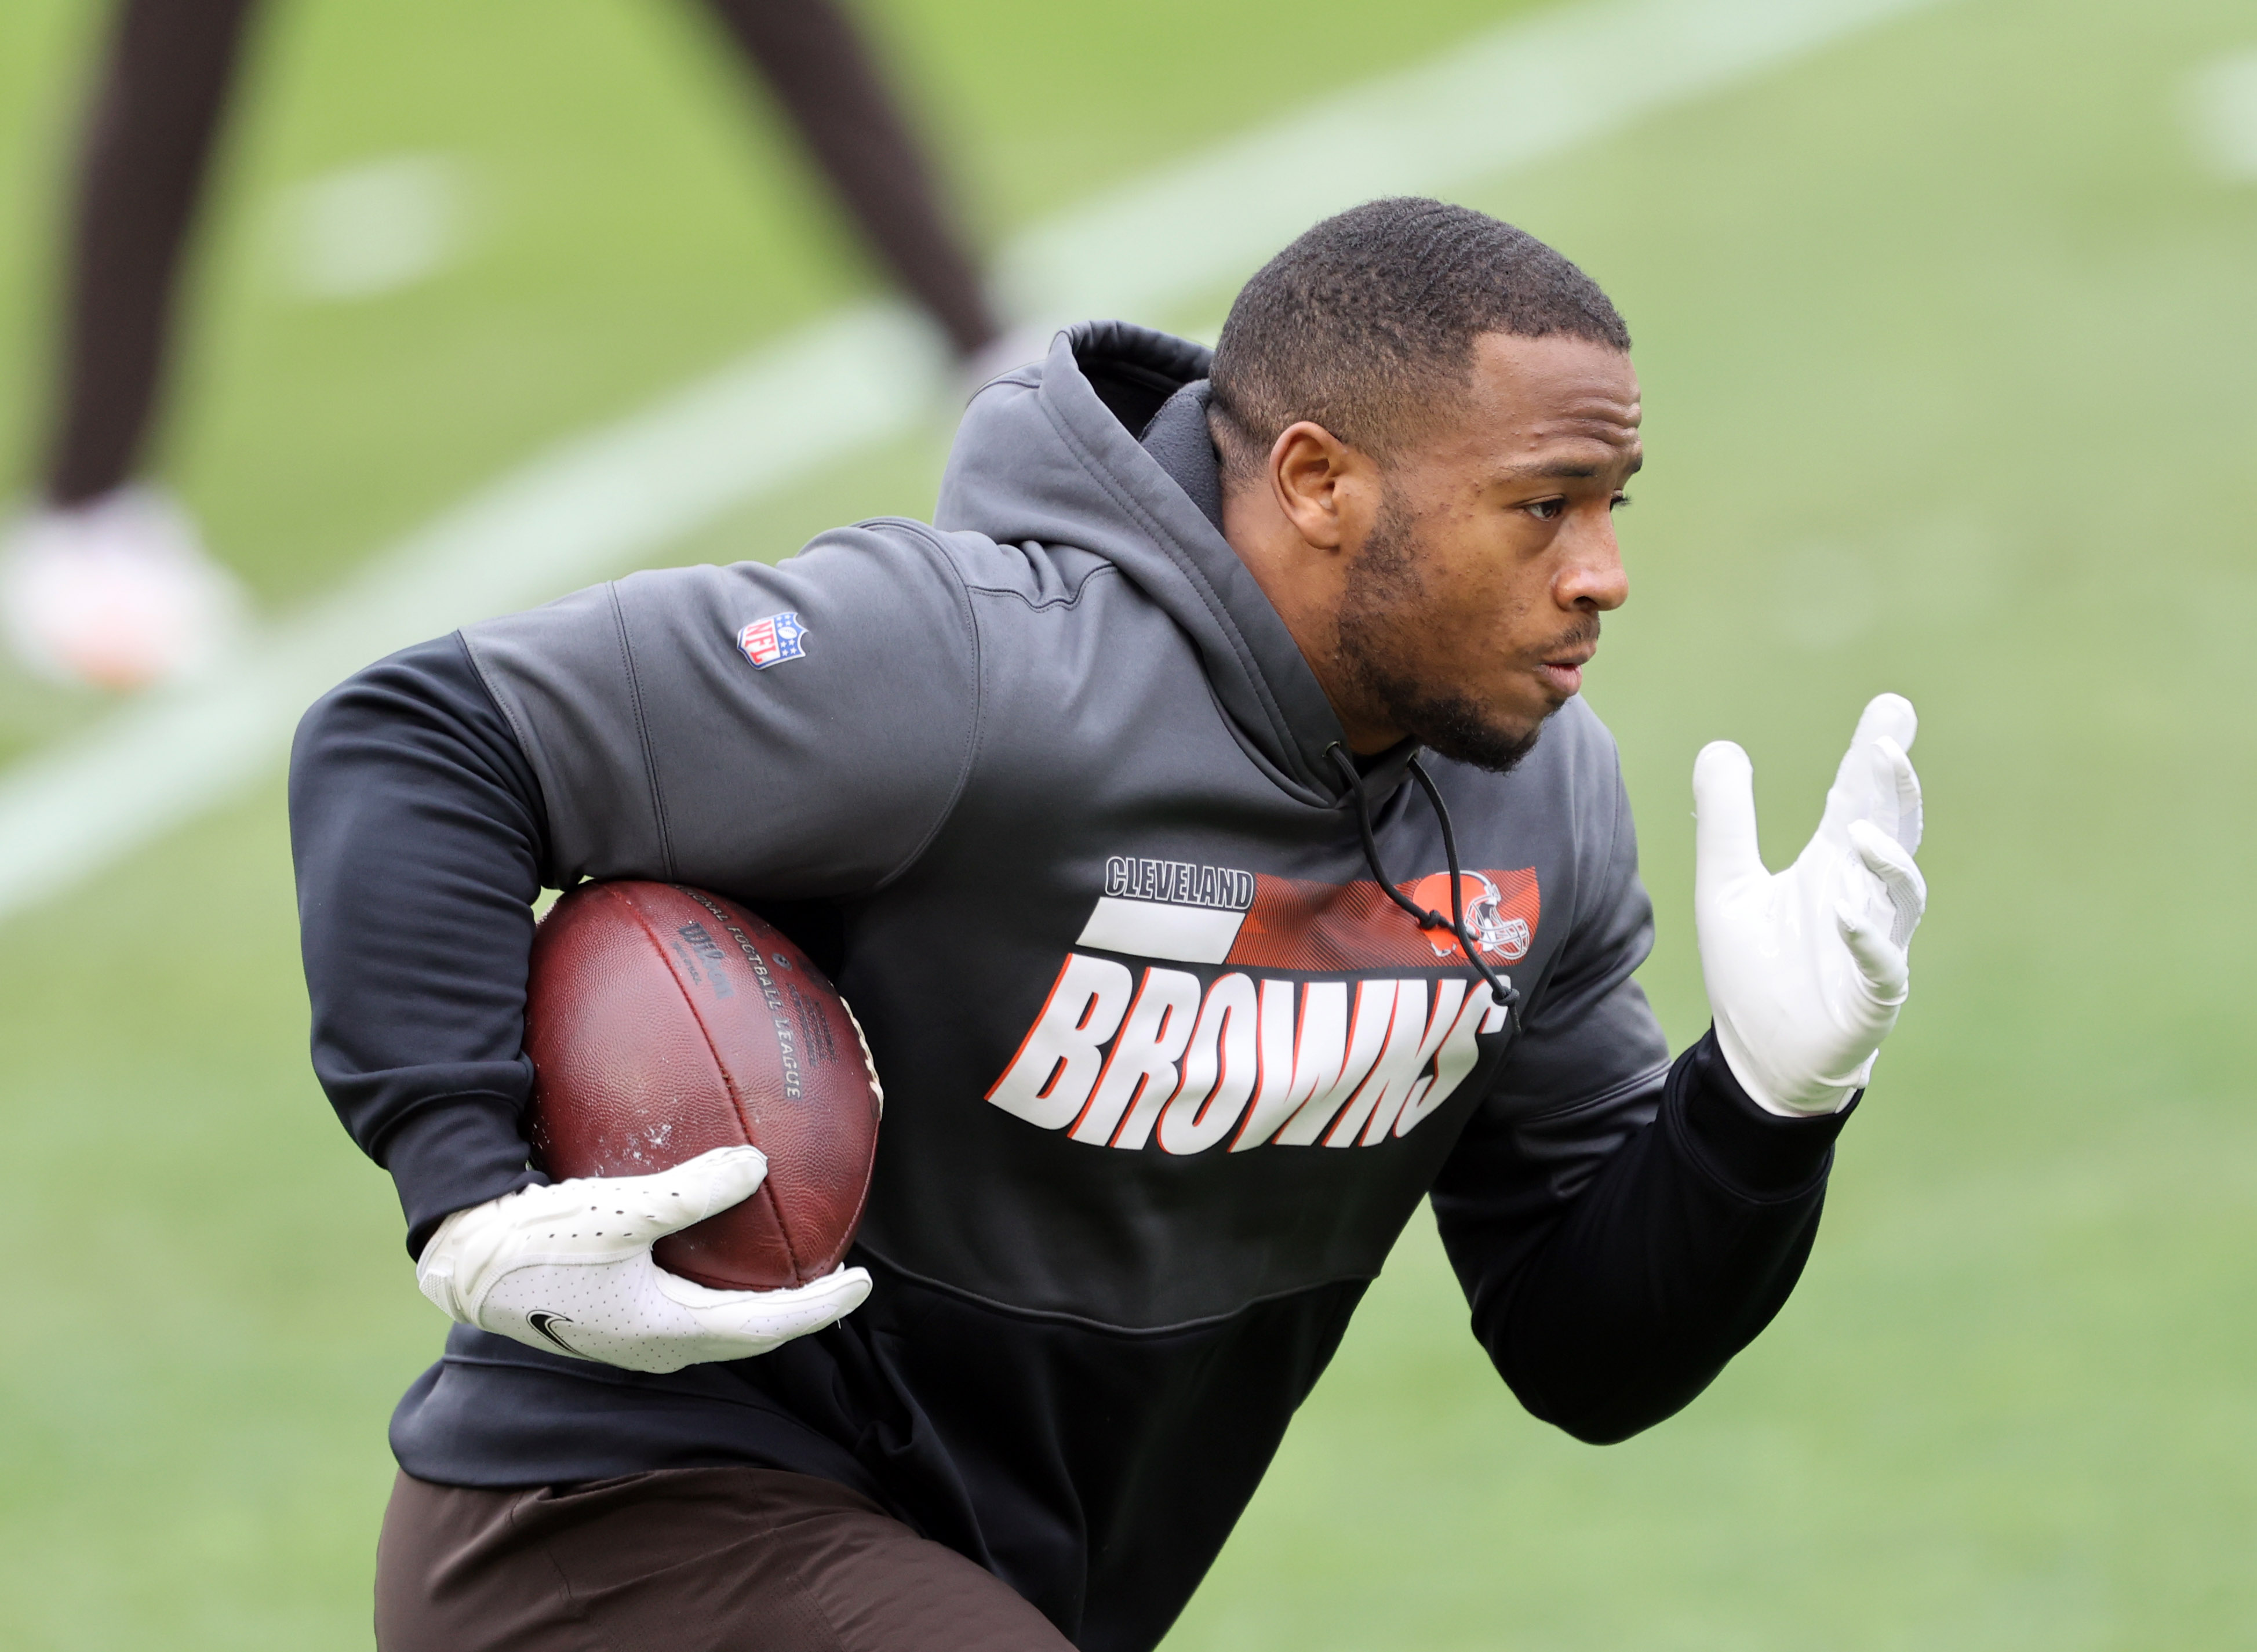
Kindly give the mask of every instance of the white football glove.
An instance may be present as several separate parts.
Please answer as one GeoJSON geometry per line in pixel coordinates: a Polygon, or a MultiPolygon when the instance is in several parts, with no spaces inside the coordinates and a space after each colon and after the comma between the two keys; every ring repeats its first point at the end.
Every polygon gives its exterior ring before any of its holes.
{"type": "Polygon", "coordinates": [[[1719,1043],[1730,1070],[1752,1099],[1773,1114],[1804,1116],[1836,1112],[1868,1080],[1878,1046],[1893,1025],[1908,991],[1907,944],[1926,908],[1925,882],[1913,858],[1923,831],[1920,785],[1907,754],[1918,727],[1913,705],[1900,696],[1884,693],[1867,705],[1827,797],[1822,822],[1800,856],[1784,873],[1769,874],[1759,857],[1751,761],[1735,742],[1714,741],[1699,753],[1693,773],[1697,822],[1695,913],[1702,966],[1719,1043]]]}
{"type": "Polygon", "coordinates": [[[533,1346],[644,1372],[666,1373],[695,1364],[754,1357],[831,1324],[863,1302],[872,1286],[866,1269],[842,1267],[803,1287],[763,1292],[713,1290],[662,1270],[650,1255],[654,1241],[748,1198],[765,1177],[768,1160],[757,1148],[716,1149],[660,1173],[619,1178],[584,1178],[523,1189],[449,1215],[426,1244],[416,1270],[422,1294],[454,1319],[533,1346]]]}

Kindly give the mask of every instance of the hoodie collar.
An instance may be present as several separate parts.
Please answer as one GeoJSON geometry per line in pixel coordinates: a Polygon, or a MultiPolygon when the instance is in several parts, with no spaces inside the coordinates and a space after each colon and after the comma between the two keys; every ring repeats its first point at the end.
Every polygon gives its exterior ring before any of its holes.
{"type": "Polygon", "coordinates": [[[1138,443],[1197,507],[1219,534],[1224,530],[1220,457],[1211,436],[1206,410],[1212,390],[1211,381],[1202,377],[1178,390],[1161,408],[1143,431],[1138,443]]]}
{"type": "MultiPolygon", "coordinates": [[[[1188,341],[1120,322],[1086,323],[1056,337],[1048,358],[990,383],[968,407],[943,482],[934,521],[944,529],[972,529],[998,542],[1075,546],[1107,558],[1179,624],[1198,647],[1210,687],[1244,747],[1284,790],[1307,802],[1335,807],[1345,800],[1345,785],[1326,751],[1345,738],[1329,703],[1282,619],[1203,507],[1206,483],[1219,501],[1213,447],[1187,440],[1182,407],[1171,407],[1149,451],[1138,440],[1175,395],[1205,379],[1212,352],[1188,341]]],[[[1379,797],[1400,783],[1416,746],[1407,741],[1364,768],[1365,787],[1379,797]]]]}

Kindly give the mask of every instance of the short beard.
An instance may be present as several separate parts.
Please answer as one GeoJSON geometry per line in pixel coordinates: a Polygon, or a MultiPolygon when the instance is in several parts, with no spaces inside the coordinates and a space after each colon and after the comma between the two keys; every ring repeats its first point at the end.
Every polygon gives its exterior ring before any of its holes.
{"type": "Polygon", "coordinates": [[[1396,663],[1417,658],[1417,615],[1426,599],[1412,521],[1390,492],[1384,499],[1372,533],[1348,568],[1338,619],[1336,656],[1348,684],[1368,710],[1444,757],[1498,774],[1508,773],[1536,747],[1543,723],[1518,734],[1489,720],[1478,704],[1462,694],[1422,685],[1396,663]]]}

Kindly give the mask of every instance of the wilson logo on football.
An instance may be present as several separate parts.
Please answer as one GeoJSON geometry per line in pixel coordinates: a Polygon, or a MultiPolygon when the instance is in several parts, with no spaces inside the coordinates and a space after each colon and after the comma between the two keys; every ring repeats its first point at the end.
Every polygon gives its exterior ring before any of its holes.
{"type": "Polygon", "coordinates": [[[802,658],[805,653],[804,640],[809,631],[796,612],[784,612],[747,623],[738,635],[737,644],[755,669],[764,669],[783,661],[802,658]]]}

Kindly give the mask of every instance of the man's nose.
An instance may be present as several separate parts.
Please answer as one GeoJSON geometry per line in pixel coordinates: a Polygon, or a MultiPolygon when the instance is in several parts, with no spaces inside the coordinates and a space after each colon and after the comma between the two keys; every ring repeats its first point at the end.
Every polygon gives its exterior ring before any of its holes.
{"type": "Polygon", "coordinates": [[[1620,607],[1627,600],[1629,584],[1610,514],[1574,535],[1555,587],[1555,599],[1561,607],[1605,613],[1620,607]]]}

